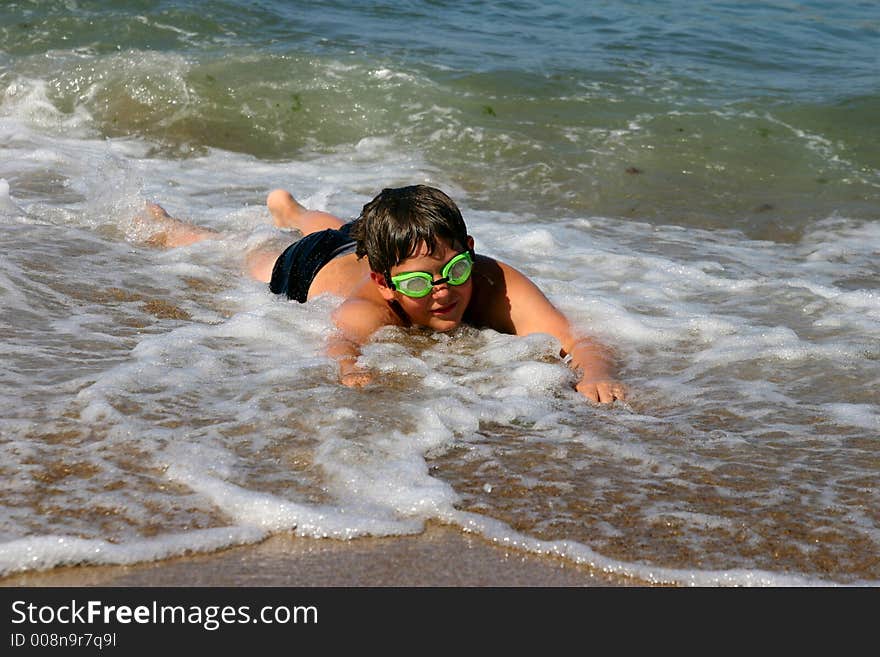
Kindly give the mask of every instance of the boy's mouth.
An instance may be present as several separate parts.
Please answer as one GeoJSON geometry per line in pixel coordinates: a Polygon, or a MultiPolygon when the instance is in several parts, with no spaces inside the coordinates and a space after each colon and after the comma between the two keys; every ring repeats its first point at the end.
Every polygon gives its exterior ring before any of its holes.
{"type": "Polygon", "coordinates": [[[459,302],[453,302],[453,303],[434,309],[430,311],[432,315],[443,316],[450,314],[454,310],[458,303],[459,302]]]}

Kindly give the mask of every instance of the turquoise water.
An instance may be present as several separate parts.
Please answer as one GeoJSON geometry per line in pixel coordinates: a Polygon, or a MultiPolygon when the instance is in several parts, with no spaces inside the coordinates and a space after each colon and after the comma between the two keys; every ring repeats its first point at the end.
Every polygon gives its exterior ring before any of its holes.
{"type": "Polygon", "coordinates": [[[277,531],[355,541],[359,536],[418,533],[428,521],[448,523],[511,547],[552,554],[641,581],[707,584],[870,583],[880,582],[880,442],[880,121],[880,6],[875,2],[222,2],[66,0],[0,3],[0,289],[3,362],[0,366],[0,475],[0,573],[74,563],[125,563],[255,541],[277,531]],[[332,299],[302,306],[282,302],[239,274],[247,247],[286,236],[269,226],[263,200],[270,189],[286,186],[307,204],[351,218],[380,188],[417,182],[442,186],[459,202],[480,250],[525,270],[574,322],[618,349],[633,399],[609,409],[587,406],[570,389],[570,375],[546,342],[465,329],[453,335],[384,334],[364,353],[365,363],[383,373],[384,386],[364,393],[339,388],[322,350],[332,299]],[[148,247],[130,219],[146,199],[228,234],[221,242],[165,252],[148,247]]]}

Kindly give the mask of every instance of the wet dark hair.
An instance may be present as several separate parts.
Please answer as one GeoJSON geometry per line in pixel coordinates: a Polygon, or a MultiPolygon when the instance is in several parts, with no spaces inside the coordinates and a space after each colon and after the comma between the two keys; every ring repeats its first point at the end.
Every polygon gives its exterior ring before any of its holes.
{"type": "Polygon", "coordinates": [[[365,205],[359,217],[352,227],[351,235],[357,242],[356,253],[359,259],[366,255],[372,270],[387,277],[392,267],[415,254],[424,242],[430,255],[438,248],[438,239],[443,239],[455,248],[467,248],[467,229],[460,211],[452,199],[438,189],[422,185],[384,189],[371,201],[365,205]]]}

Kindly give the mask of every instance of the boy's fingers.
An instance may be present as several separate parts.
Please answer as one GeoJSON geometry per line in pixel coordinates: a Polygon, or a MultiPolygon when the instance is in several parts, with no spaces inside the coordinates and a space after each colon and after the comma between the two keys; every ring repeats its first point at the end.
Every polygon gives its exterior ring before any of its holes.
{"type": "Polygon", "coordinates": [[[341,383],[349,387],[364,387],[372,381],[372,375],[367,372],[351,372],[341,376],[341,383]]]}
{"type": "Polygon", "coordinates": [[[624,400],[626,396],[626,390],[624,386],[617,382],[609,382],[605,381],[595,382],[582,382],[577,385],[577,390],[588,399],[594,402],[605,403],[610,403],[616,400],[624,400]]]}
{"type": "Polygon", "coordinates": [[[608,395],[608,400],[609,402],[617,400],[623,401],[626,396],[626,389],[622,384],[614,383],[609,386],[608,395]]]}
{"type": "Polygon", "coordinates": [[[595,402],[600,402],[600,395],[598,387],[595,383],[581,381],[575,386],[577,391],[589,400],[595,402]]]}
{"type": "Polygon", "coordinates": [[[607,395],[607,402],[620,401],[625,400],[626,396],[626,391],[625,387],[619,384],[614,384],[609,387],[607,395]]]}

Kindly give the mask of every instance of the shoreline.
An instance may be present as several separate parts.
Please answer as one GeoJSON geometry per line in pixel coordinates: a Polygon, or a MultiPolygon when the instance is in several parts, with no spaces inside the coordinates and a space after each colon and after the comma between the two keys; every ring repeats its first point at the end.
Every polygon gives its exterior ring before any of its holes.
{"type": "Polygon", "coordinates": [[[429,524],[423,533],[412,536],[363,538],[346,541],[297,537],[287,534],[274,535],[259,544],[233,547],[214,552],[121,566],[105,565],[63,566],[49,570],[10,574],[0,580],[0,587],[622,587],[647,586],[644,582],[599,572],[563,559],[499,547],[482,538],[445,525],[429,524]]]}

